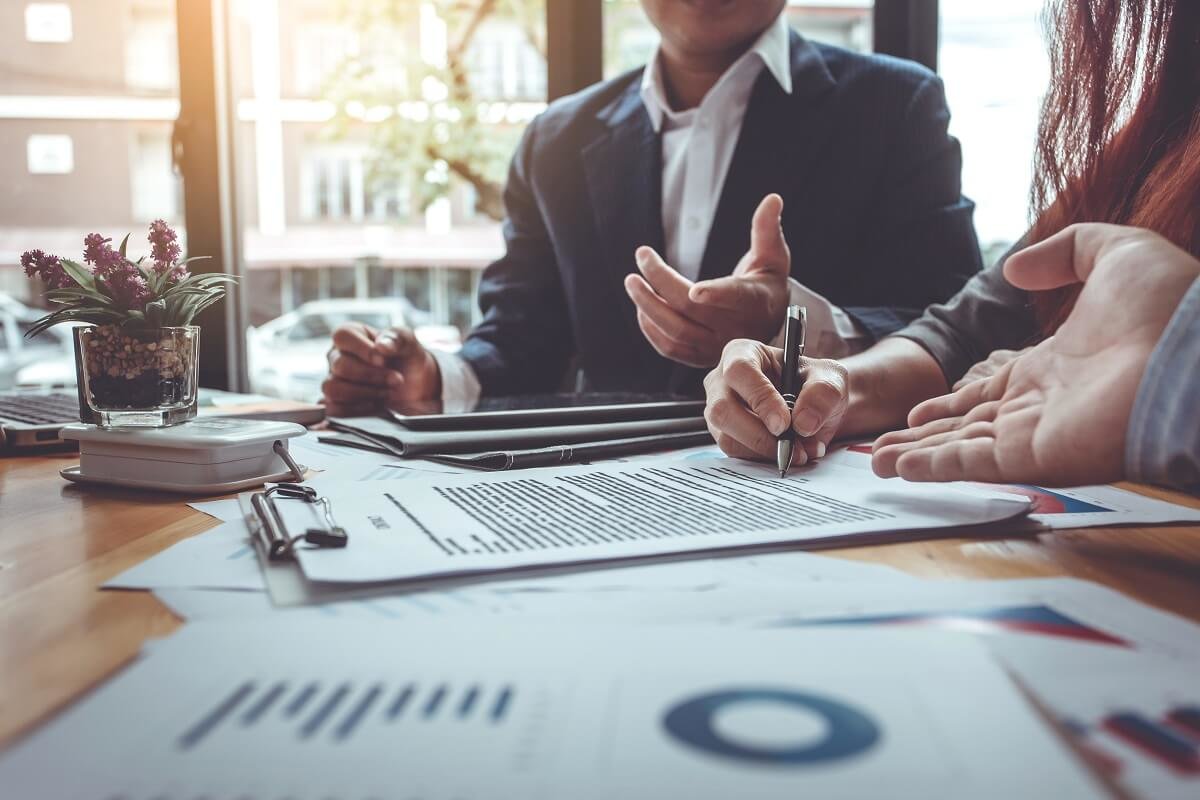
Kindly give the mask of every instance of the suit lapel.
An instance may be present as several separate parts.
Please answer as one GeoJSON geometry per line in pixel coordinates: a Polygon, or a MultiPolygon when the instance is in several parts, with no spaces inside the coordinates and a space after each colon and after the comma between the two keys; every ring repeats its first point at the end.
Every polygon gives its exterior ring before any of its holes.
{"type": "MultiPolygon", "coordinates": [[[[824,102],[835,83],[818,51],[812,44],[793,32],[790,45],[793,91],[787,94],[769,71],[764,70],[754,87],[707,242],[700,273],[701,281],[728,275],[749,247],[751,219],[762,198],[772,192],[797,199],[803,194],[803,179],[818,157],[831,129],[831,115],[823,109],[824,102]]],[[[797,210],[785,203],[785,212],[797,210]]]]}
{"type": "MultiPolygon", "coordinates": [[[[582,149],[582,161],[600,244],[600,281],[591,285],[604,288],[605,296],[588,298],[588,304],[604,305],[604,316],[609,319],[614,312],[622,320],[618,330],[609,332],[633,339],[623,353],[613,352],[614,358],[635,356],[640,360],[661,360],[644,339],[637,325],[635,308],[624,292],[623,282],[626,275],[637,270],[633,254],[639,246],[648,245],[663,253],[665,239],[661,211],[661,151],[660,140],[642,104],[639,81],[635,80],[613,103],[598,115],[604,126],[599,136],[582,149]]],[[[616,346],[622,339],[614,336],[610,341],[616,346]]],[[[648,365],[651,371],[660,367],[648,365]]]]}

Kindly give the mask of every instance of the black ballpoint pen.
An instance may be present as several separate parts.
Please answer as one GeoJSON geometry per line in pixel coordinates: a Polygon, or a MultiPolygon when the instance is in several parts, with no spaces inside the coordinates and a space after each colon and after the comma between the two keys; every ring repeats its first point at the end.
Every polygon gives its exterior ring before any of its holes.
{"type": "Polygon", "coordinates": [[[783,353],[783,369],[779,388],[788,409],[788,428],[779,435],[777,446],[777,463],[780,477],[786,477],[792,459],[795,435],[794,430],[791,425],[791,417],[801,383],[799,373],[800,360],[804,353],[806,329],[806,308],[794,304],[788,308],[785,326],[783,353]]]}

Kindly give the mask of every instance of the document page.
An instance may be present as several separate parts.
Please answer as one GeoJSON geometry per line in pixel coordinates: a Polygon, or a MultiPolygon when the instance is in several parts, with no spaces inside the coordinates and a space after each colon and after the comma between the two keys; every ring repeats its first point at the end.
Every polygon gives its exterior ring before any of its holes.
{"type": "Polygon", "coordinates": [[[1093,762],[1103,765],[1129,796],[1143,800],[1194,800],[1200,796],[1200,688],[1194,663],[1147,658],[1119,648],[1101,652],[1080,645],[1072,657],[1058,653],[1052,663],[1043,658],[1022,659],[1017,653],[1005,653],[1003,660],[1055,716],[1077,745],[1093,762]]]}
{"type": "MultiPolygon", "coordinates": [[[[684,462],[669,461],[530,470],[511,475],[438,476],[326,486],[335,518],[349,532],[349,546],[339,550],[300,549],[297,556],[307,578],[314,581],[365,582],[502,570],[540,565],[577,563],[790,542],[823,543],[846,537],[892,538],[904,532],[980,524],[1022,515],[1030,507],[1027,499],[954,488],[883,480],[860,470],[820,464],[781,480],[770,467],[721,459],[684,462]]],[[[322,521],[315,508],[300,501],[278,501],[289,530],[295,533],[322,521]]]]}
{"type": "Polygon", "coordinates": [[[142,660],[0,758],[0,783],[6,797],[51,800],[83,798],[424,798],[431,800],[592,798],[943,798],[1094,798],[1100,790],[1061,740],[1043,725],[998,665],[968,638],[917,632],[808,631],[742,632],[719,628],[647,627],[400,624],[386,628],[353,620],[305,621],[300,624],[195,623],[154,647],[142,660]]]}
{"type": "MultiPolygon", "coordinates": [[[[1048,488],[1030,485],[987,484],[988,490],[1028,497],[1033,505],[1029,515],[1029,521],[1053,529],[1064,529],[1108,526],[1200,522],[1200,508],[1192,508],[1106,485],[1065,488],[1048,488]]],[[[825,461],[866,471],[871,470],[870,445],[854,445],[830,453],[825,461]]]]}

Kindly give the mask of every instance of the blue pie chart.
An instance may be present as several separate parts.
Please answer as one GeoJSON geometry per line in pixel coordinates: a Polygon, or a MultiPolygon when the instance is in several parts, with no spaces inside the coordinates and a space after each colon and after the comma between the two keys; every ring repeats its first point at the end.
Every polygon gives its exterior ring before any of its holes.
{"type": "Polygon", "coordinates": [[[773,688],[733,688],[697,695],[678,702],[667,710],[662,719],[663,726],[670,737],[690,748],[730,760],[777,766],[813,766],[856,756],[874,747],[883,735],[880,727],[869,715],[845,702],[817,694],[773,688]],[[796,745],[769,747],[758,743],[740,742],[719,731],[714,723],[718,713],[750,703],[757,704],[773,704],[814,714],[825,722],[826,731],[819,740],[796,745]]]}

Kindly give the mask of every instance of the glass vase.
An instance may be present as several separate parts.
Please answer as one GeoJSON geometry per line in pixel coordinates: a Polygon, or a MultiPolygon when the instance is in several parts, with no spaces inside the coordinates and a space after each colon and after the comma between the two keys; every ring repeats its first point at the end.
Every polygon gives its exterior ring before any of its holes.
{"type": "Polygon", "coordinates": [[[198,354],[199,327],[191,326],[135,330],[112,325],[79,327],[74,330],[74,346],[81,421],[105,427],[164,427],[193,419],[197,412],[198,354]]]}

